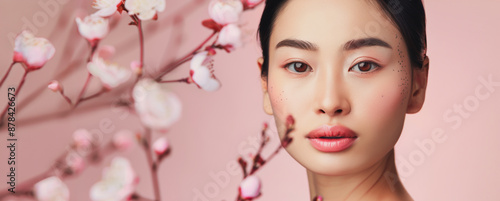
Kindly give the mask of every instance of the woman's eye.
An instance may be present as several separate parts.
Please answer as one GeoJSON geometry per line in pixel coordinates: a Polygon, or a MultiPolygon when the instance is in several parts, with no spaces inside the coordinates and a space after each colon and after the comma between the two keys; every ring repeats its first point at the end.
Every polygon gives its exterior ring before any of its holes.
{"type": "Polygon", "coordinates": [[[310,66],[304,63],[300,62],[291,62],[293,63],[286,64],[285,67],[286,68],[290,71],[296,73],[303,73],[309,70],[310,70],[310,66]]]}
{"type": "Polygon", "coordinates": [[[350,70],[358,71],[359,72],[364,73],[372,71],[380,67],[378,64],[371,62],[362,62],[355,64],[350,70]]]}

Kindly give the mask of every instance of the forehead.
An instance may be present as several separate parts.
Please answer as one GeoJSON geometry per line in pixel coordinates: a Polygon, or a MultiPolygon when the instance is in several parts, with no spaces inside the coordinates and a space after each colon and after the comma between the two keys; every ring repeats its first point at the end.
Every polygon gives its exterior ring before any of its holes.
{"type": "Polygon", "coordinates": [[[270,49],[273,49],[278,42],[284,39],[292,38],[309,41],[318,45],[320,50],[329,47],[334,48],[340,48],[346,42],[350,40],[369,37],[374,37],[379,38],[390,43],[396,43],[396,34],[400,35],[398,30],[390,20],[378,6],[376,2],[369,0],[289,0],[277,15],[272,31],[270,43],[270,49]]]}

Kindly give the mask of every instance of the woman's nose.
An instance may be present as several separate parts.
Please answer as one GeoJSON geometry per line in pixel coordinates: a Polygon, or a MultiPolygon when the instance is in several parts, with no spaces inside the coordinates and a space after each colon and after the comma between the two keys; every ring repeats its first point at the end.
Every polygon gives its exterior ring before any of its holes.
{"type": "Polygon", "coordinates": [[[336,116],[342,116],[350,113],[350,105],[347,96],[348,92],[340,76],[335,77],[333,76],[322,76],[318,80],[315,101],[317,105],[315,110],[317,114],[323,115],[327,115],[331,117],[336,116]]]}

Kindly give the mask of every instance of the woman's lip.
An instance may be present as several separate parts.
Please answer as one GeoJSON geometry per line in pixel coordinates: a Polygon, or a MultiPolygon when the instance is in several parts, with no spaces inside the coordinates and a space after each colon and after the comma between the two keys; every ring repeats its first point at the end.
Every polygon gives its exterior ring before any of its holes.
{"type": "Polygon", "coordinates": [[[339,152],[344,150],[350,147],[354,142],[357,138],[357,135],[353,131],[346,127],[340,125],[332,126],[327,125],[323,125],[313,130],[305,137],[309,139],[312,146],[319,151],[324,152],[339,152]]]}
{"type": "Polygon", "coordinates": [[[306,135],[306,138],[313,139],[311,138],[330,137],[335,137],[352,138],[356,138],[357,136],[353,131],[346,127],[339,125],[331,126],[327,125],[323,125],[313,130],[306,135]]]}
{"type": "Polygon", "coordinates": [[[324,152],[339,152],[344,150],[348,148],[353,144],[356,139],[357,138],[347,138],[333,139],[313,138],[309,138],[309,140],[312,146],[319,151],[324,152]]]}

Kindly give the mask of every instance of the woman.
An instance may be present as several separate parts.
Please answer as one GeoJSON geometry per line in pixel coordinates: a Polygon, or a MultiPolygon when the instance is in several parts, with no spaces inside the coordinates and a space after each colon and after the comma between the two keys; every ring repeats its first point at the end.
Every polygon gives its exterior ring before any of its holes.
{"type": "Polygon", "coordinates": [[[289,114],[295,117],[295,129],[291,134],[293,141],[285,150],[307,170],[311,199],[319,195],[325,200],[413,200],[399,181],[394,160],[394,146],[401,134],[406,114],[418,112],[424,103],[429,60],[426,54],[425,13],[421,1],[367,0],[267,0],[259,27],[259,33],[263,55],[258,61],[261,71],[265,112],[275,117],[280,136],[284,136],[286,118],[289,114]]]}

